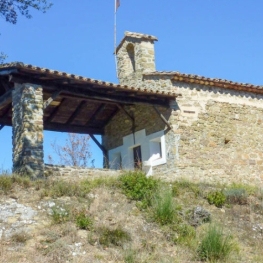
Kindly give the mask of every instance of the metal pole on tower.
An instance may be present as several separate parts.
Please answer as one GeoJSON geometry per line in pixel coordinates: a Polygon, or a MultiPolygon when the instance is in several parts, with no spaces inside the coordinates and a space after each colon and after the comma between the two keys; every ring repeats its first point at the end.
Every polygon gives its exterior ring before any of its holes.
{"type": "Polygon", "coordinates": [[[115,59],[116,75],[118,79],[118,75],[117,60],[117,56],[116,51],[117,45],[116,45],[117,29],[117,10],[120,5],[120,0],[113,0],[115,1],[114,6],[114,53],[115,59]]]}

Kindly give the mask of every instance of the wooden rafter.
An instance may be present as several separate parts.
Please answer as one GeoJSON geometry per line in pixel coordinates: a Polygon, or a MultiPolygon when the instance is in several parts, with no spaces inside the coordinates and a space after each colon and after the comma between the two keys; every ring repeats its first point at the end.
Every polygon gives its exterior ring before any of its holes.
{"type": "Polygon", "coordinates": [[[169,129],[171,129],[171,125],[169,123],[163,115],[158,109],[156,106],[153,106],[154,109],[163,122],[167,125],[169,129]]]}
{"type": "Polygon", "coordinates": [[[77,107],[73,113],[69,118],[67,122],[65,123],[67,124],[71,124],[77,116],[86,105],[86,101],[81,101],[81,102],[77,107]]]}
{"type": "MultiPolygon", "coordinates": [[[[57,106],[52,112],[46,120],[46,122],[52,122],[52,121],[55,117],[57,113],[59,110],[59,106],[57,106]]],[[[60,102],[60,106],[65,100],[66,99],[62,99],[61,104],[60,102]]]]}
{"type": "Polygon", "coordinates": [[[0,109],[4,108],[6,106],[10,103],[11,103],[12,99],[12,90],[8,90],[7,92],[0,97],[0,109]]]}
{"type": "Polygon", "coordinates": [[[57,98],[61,92],[62,91],[58,90],[53,93],[52,94],[50,98],[46,100],[43,104],[43,109],[45,109],[49,106],[51,102],[57,98]]]}
{"type": "Polygon", "coordinates": [[[88,124],[93,122],[96,118],[97,115],[105,108],[105,104],[104,103],[100,105],[95,111],[91,117],[86,123],[85,125],[89,125],[88,124]]]}
{"type": "Polygon", "coordinates": [[[85,134],[90,134],[88,133],[100,135],[104,134],[103,129],[93,128],[77,125],[71,125],[56,123],[48,122],[44,122],[44,129],[46,130],[64,132],[76,133],[85,134]]]}

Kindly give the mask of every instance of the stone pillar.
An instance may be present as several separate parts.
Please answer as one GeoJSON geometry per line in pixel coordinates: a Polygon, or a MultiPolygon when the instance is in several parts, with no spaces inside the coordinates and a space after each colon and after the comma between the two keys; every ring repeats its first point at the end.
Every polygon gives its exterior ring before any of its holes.
{"type": "Polygon", "coordinates": [[[13,132],[13,172],[23,175],[29,175],[33,178],[38,178],[42,177],[44,173],[43,146],[43,94],[42,87],[38,85],[26,83],[20,84],[16,83],[12,95],[13,115],[12,120],[13,132]]]}

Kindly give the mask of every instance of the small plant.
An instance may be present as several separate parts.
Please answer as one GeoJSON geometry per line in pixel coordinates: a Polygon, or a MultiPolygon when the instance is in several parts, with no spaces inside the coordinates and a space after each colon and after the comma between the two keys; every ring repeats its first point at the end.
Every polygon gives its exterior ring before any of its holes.
{"type": "Polygon", "coordinates": [[[174,196],[179,196],[180,192],[183,190],[187,190],[193,193],[196,197],[200,195],[201,192],[198,185],[192,182],[185,180],[178,180],[180,181],[173,182],[171,186],[172,188],[173,197],[174,196]]]}
{"type": "Polygon", "coordinates": [[[133,200],[141,201],[140,206],[141,208],[145,208],[151,205],[152,198],[153,194],[157,190],[159,183],[160,182],[156,180],[151,177],[146,177],[146,175],[141,171],[137,171],[133,172],[128,172],[120,177],[121,185],[122,188],[127,197],[133,200]]]}
{"type": "Polygon", "coordinates": [[[207,196],[207,201],[208,199],[209,204],[213,204],[217,207],[222,207],[225,203],[226,201],[226,197],[222,191],[212,191],[214,192],[209,192],[207,196]]]}
{"type": "Polygon", "coordinates": [[[25,243],[28,239],[29,241],[30,237],[29,234],[24,231],[20,231],[22,232],[17,232],[12,235],[11,237],[11,241],[17,243],[25,243]]]}
{"type": "Polygon", "coordinates": [[[191,241],[195,239],[196,233],[195,229],[191,226],[181,221],[181,222],[179,221],[171,226],[170,229],[173,231],[170,231],[170,236],[172,232],[171,240],[176,244],[189,244],[190,246],[191,241]]]}
{"type": "Polygon", "coordinates": [[[81,229],[87,230],[91,230],[92,228],[93,223],[90,217],[87,215],[85,210],[84,209],[82,210],[76,214],[75,219],[77,227],[81,229]]]}
{"type": "Polygon", "coordinates": [[[6,195],[12,188],[12,180],[11,176],[0,176],[0,191],[3,191],[6,195]]]}
{"type": "Polygon", "coordinates": [[[222,228],[218,227],[214,225],[210,225],[207,232],[201,241],[201,242],[197,250],[198,258],[201,260],[208,260],[212,262],[223,261],[224,261],[229,258],[230,254],[238,249],[236,245],[233,241],[231,236],[229,235],[224,236],[222,228]]]}
{"type": "Polygon", "coordinates": [[[55,206],[53,207],[52,208],[51,215],[53,223],[55,224],[59,224],[64,223],[68,221],[69,221],[70,217],[69,210],[65,208],[56,206],[55,206]]]}
{"type": "Polygon", "coordinates": [[[243,188],[229,188],[224,191],[224,195],[225,193],[227,203],[231,204],[235,204],[244,205],[248,203],[248,195],[245,189],[243,188]]]}
{"type": "Polygon", "coordinates": [[[118,246],[122,246],[123,244],[124,243],[131,240],[130,234],[119,227],[115,229],[112,230],[108,228],[104,227],[104,228],[99,229],[99,236],[100,234],[99,240],[100,244],[106,246],[113,245],[118,246]]]}
{"type": "Polygon", "coordinates": [[[137,261],[137,254],[135,250],[130,249],[126,251],[125,250],[124,258],[124,262],[127,263],[136,263],[137,261]]]}
{"type": "Polygon", "coordinates": [[[172,223],[176,215],[176,209],[171,191],[170,191],[166,189],[162,189],[162,193],[161,191],[156,197],[153,202],[153,206],[154,220],[162,225],[166,225],[167,224],[172,223]]]}

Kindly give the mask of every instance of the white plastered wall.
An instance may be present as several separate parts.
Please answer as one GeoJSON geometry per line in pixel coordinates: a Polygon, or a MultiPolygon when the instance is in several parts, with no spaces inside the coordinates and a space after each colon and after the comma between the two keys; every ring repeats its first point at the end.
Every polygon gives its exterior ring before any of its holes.
{"type": "Polygon", "coordinates": [[[144,129],[123,137],[123,145],[113,149],[109,150],[109,163],[111,169],[121,169],[134,170],[133,148],[137,146],[141,146],[142,163],[143,169],[146,172],[147,176],[152,175],[152,167],[166,163],[166,155],[165,138],[164,131],[160,131],[146,136],[145,129],[144,129]]]}

